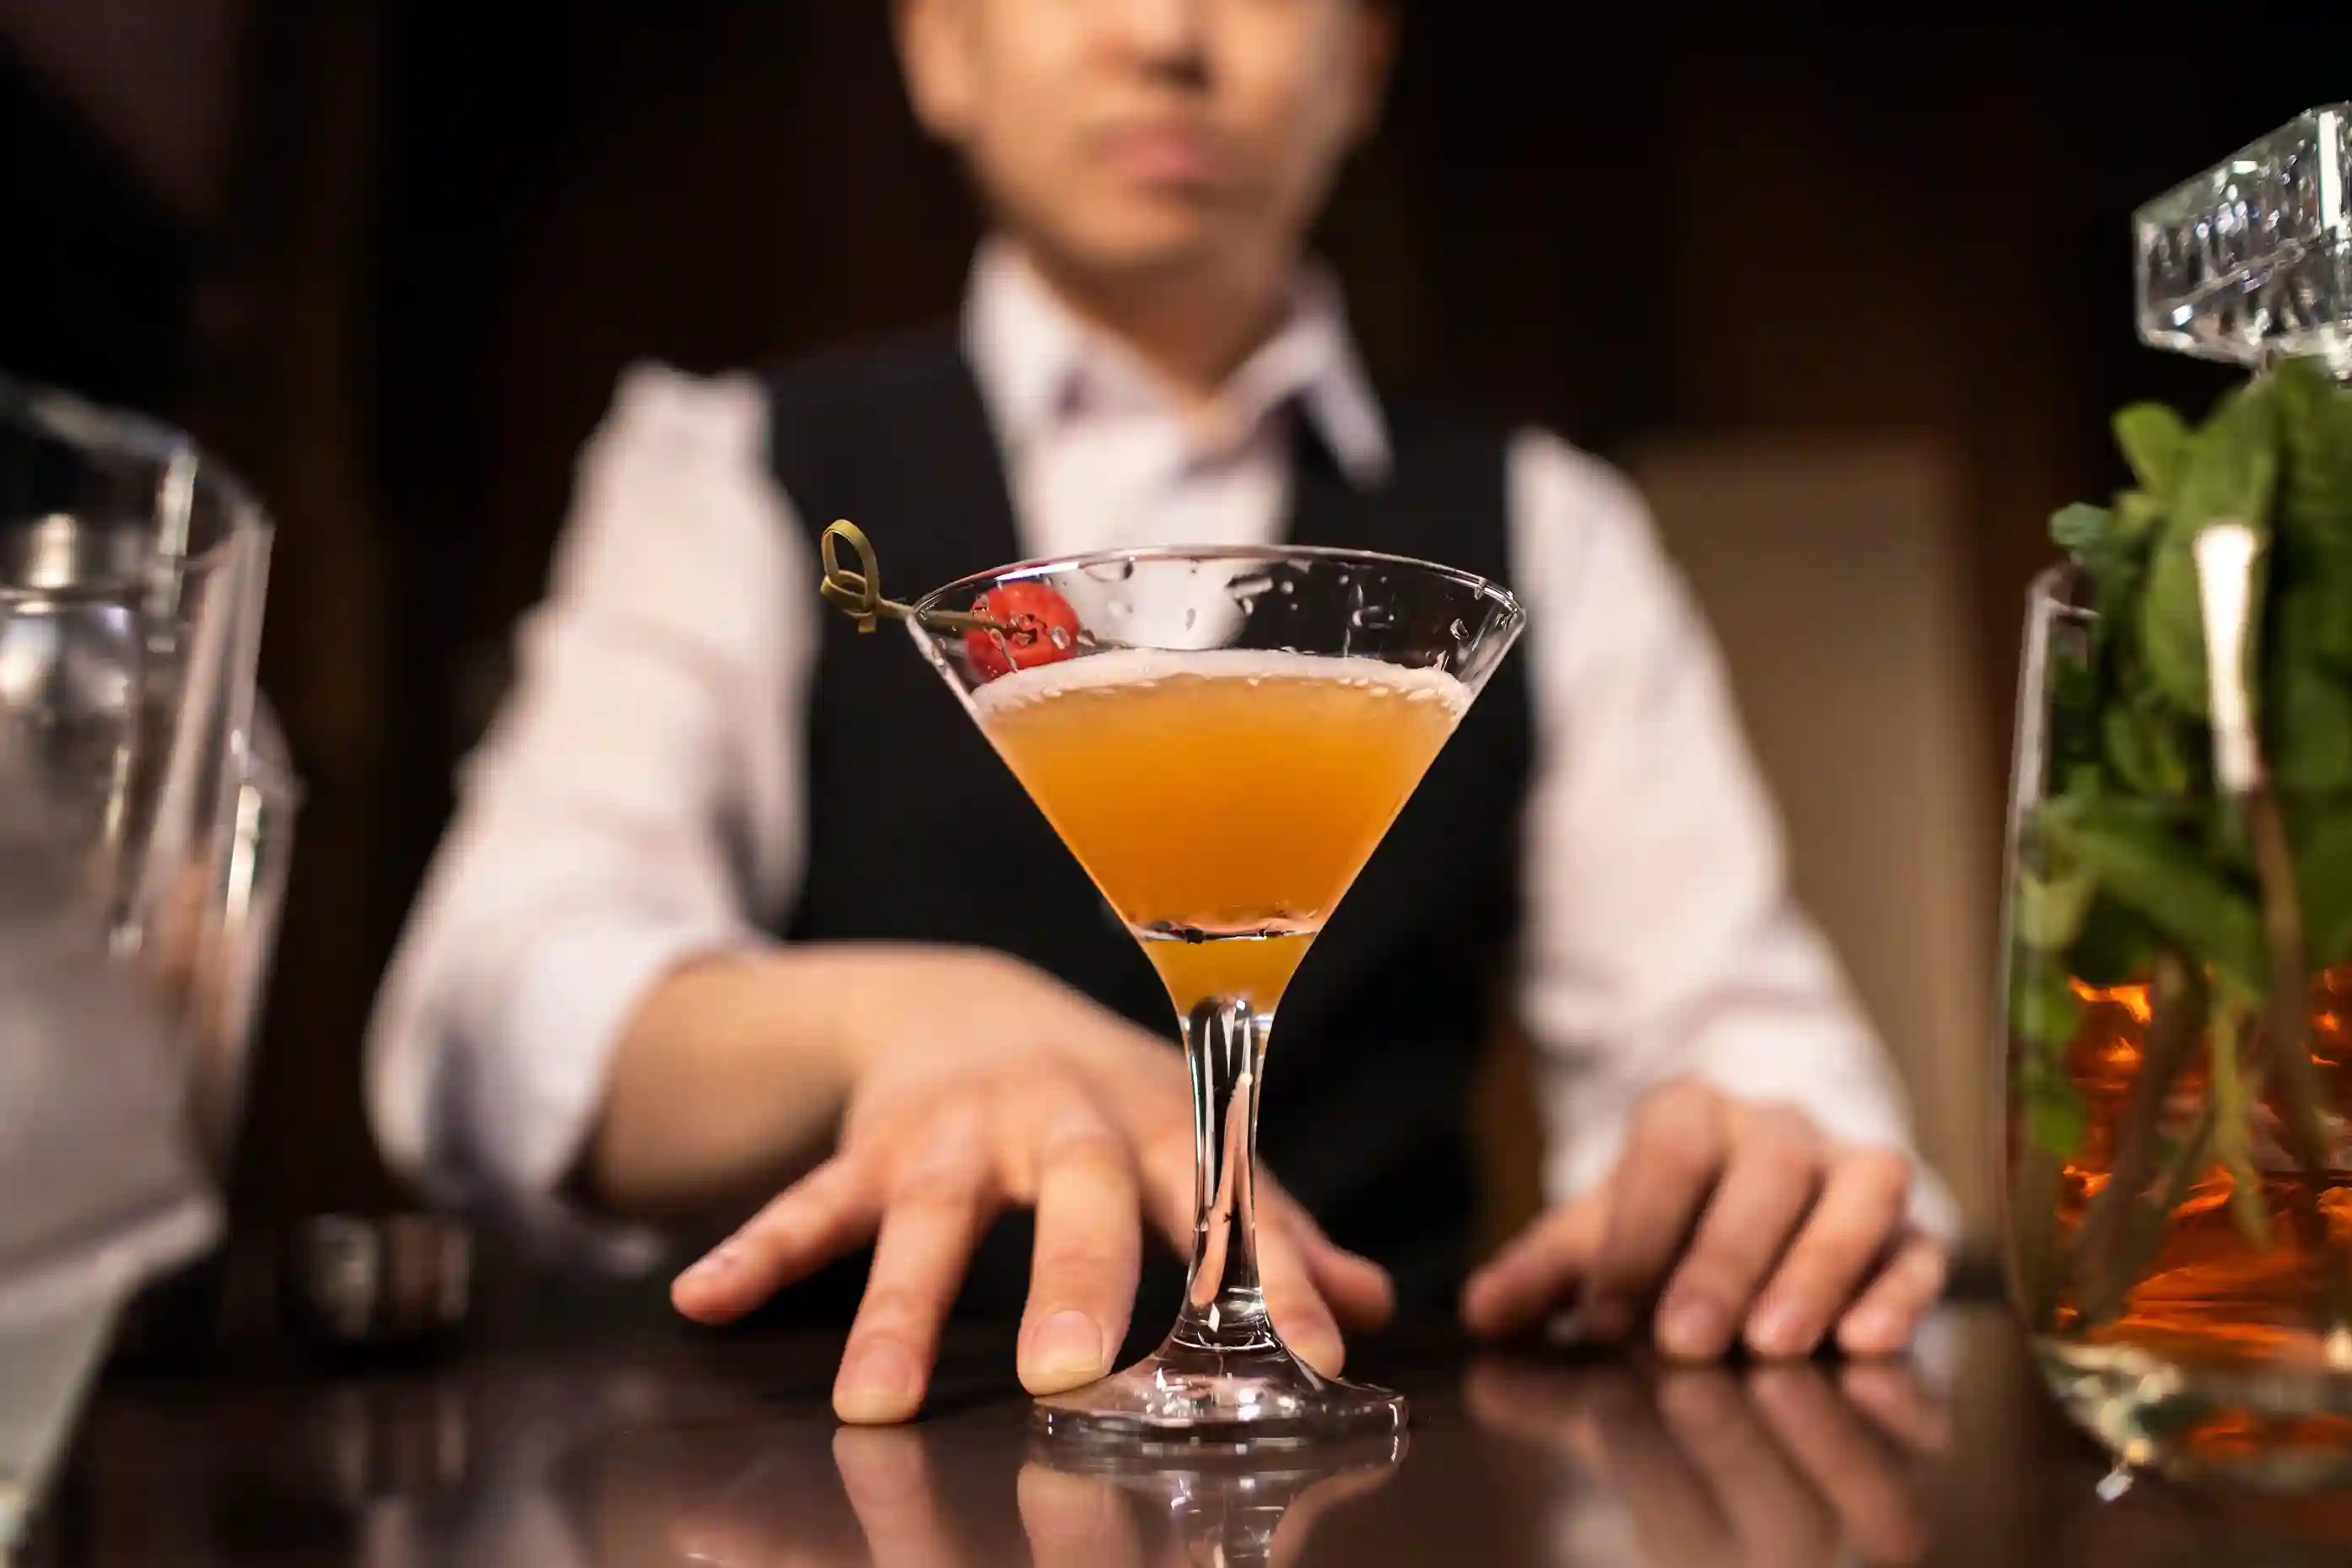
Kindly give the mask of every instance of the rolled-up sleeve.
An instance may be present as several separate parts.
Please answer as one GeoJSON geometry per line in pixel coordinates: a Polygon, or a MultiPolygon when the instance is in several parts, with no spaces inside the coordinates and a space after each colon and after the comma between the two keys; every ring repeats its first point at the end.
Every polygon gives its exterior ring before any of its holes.
{"type": "MultiPolygon", "coordinates": [[[[1549,1144],[1545,1187],[1555,1202],[1593,1186],[1615,1166],[1632,1109],[1645,1092],[1670,1076],[1691,1074],[1739,1096],[1794,1103],[1835,1140],[1912,1149],[1902,1089],[1828,946],[1790,894],[1780,823],[1740,728],[1717,649],[1631,486],[1609,467],[1538,432],[1517,437],[1511,453],[1512,570],[1529,612],[1525,641],[1538,757],[1526,817],[1527,905],[1518,999],[1538,1049],[1549,1144]]],[[[1923,1170],[1912,1209],[1916,1222],[1949,1236],[1955,1214],[1940,1183],[1923,1170]]]]}
{"type": "Polygon", "coordinates": [[[748,377],[706,381],[645,366],[624,376],[611,413],[584,449],[548,594],[518,632],[517,684],[460,776],[458,810],[407,925],[376,1008],[368,1044],[369,1109],[393,1165],[445,1198],[529,1205],[553,1193],[574,1164],[598,1113],[613,1050],[651,988],[685,958],[758,943],[797,884],[802,852],[800,723],[815,635],[814,579],[786,501],[768,476],[766,399],[748,377]]]}

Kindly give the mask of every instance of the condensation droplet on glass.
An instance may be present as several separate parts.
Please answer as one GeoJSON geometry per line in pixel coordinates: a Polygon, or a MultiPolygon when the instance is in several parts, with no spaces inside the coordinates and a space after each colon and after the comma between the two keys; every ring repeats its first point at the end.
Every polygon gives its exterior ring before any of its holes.
{"type": "Polygon", "coordinates": [[[1466,640],[1469,635],[1469,629],[1465,620],[1457,617],[1450,625],[1448,634],[1456,641],[1466,640]]]}
{"type": "Polygon", "coordinates": [[[1197,622],[1198,617],[1198,607],[1191,607],[1186,610],[1183,620],[1183,629],[1188,632],[1193,630],[1197,622]]]}
{"type": "Polygon", "coordinates": [[[1048,629],[1048,640],[1055,649],[1066,652],[1072,647],[1072,639],[1068,631],[1062,626],[1055,625],[1048,629]]]}
{"type": "Polygon", "coordinates": [[[1288,597],[1293,595],[1296,591],[1296,583],[1288,578],[1285,578],[1276,584],[1276,590],[1282,596],[1288,597]]]}
{"type": "Polygon", "coordinates": [[[1129,580],[1134,572],[1136,563],[1129,558],[1119,558],[1112,559],[1087,562],[1081,569],[1084,574],[1097,580],[1108,582],[1121,582],[1129,580]]]}

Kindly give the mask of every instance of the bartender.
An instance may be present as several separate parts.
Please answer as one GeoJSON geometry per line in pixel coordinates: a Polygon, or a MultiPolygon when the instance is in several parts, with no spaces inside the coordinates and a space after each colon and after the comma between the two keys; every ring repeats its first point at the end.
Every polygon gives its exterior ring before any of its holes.
{"type": "Polygon", "coordinates": [[[992,219],[957,323],[873,351],[711,380],[633,368],[585,452],[548,596],[520,629],[520,680],[464,775],[460,802],[378,1004],[369,1064],[374,1124],[395,1162],[445,1195],[611,1236],[757,1211],[674,1281],[680,1311],[715,1323],[862,1272],[834,1399],[843,1419],[895,1422],[918,1412],[950,1308],[1020,1310],[1019,1375],[1042,1395],[1111,1370],[1153,1234],[1190,1237],[1193,1137],[1188,1083],[1153,973],[970,721],[908,649],[857,635],[815,593],[816,530],[839,515],[866,527],[894,584],[917,590],[1012,559],[1140,545],[1337,544],[1439,560],[1507,582],[1526,604],[1528,630],[1333,920],[1286,998],[1262,1132],[1261,1260],[1274,1321],[1303,1357],[1336,1373],[1346,1334],[1407,1312],[1457,1311],[1475,1333],[1503,1336],[1572,1309],[1591,1338],[1647,1337],[1674,1357],[1898,1351],[1941,1288],[1950,1206],[1913,1155],[1898,1088],[1824,941],[1790,898],[1781,841],[1707,632],[1626,481],[1557,437],[1384,400],[1359,363],[1337,284],[1303,247],[1337,168],[1374,126],[1397,31],[1393,7],[1367,0],[898,0],[893,19],[915,114],[964,159],[992,219]],[[1469,1084],[1507,1009],[1538,1043],[1549,1210],[1473,1269],[1469,1084]]]}

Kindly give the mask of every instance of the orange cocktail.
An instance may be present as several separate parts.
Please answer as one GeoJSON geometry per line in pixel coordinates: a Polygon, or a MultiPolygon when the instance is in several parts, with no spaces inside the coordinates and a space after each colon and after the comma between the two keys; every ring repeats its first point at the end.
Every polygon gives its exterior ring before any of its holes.
{"type": "Polygon", "coordinates": [[[1013,673],[979,689],[974,703],[984,731],[1152,958],[1180,1010],[1211,996],[1239,997],[1270,1012],[1307,949],[1451,734],[1472,695],[1453,674],[1370,659],[1227,649],[1195,652],[1117,651],[1013,673]]]}
{"type": "Polygon", "coordinates": [[[1255,1241],[1255,1138],[1266,1041],[1284,993],[1307,950],[1517,635],[1525,615],[1507,590],[1455,569],[1382,554],[1297,546],[1150,548],[1031,562],[963,579],[904,607],[879,599],[870,546],[847,524],[827,530],[826,596],[866,624],[894,611],[1142,946],[1173,999],[1193,1098],[1194,1218],[1184,1299],[1171,1333],[1152,1355],[1083,1388],[1039,1397],[1032,1419],[1047,1437],[1124,1451],[1162,1443],[1280,1444],[1404,1429],[1407,1401],[1392,1390],[1325,1377],[1286,1347],[1268,1313],[1255,1241]],[[859,572],[838,564],[841,544],[859,551],[859,572]]]}

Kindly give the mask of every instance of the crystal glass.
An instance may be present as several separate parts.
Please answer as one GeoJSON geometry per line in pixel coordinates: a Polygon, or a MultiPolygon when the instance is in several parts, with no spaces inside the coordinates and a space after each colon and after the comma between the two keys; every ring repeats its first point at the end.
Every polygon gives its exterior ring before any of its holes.
{"type": "Polygon", "coordinates": [[[9,1003],[0,1020],[0,1559],[4,1561],[129,1298],[210,1244],[219,1223],[199,1139],[220,1157],[274,927],[296,788],[273,722],[255,708],[254,674],[270,530],[266,516],[233,476],[178,432],[52,391],[0,381],[0,993],[9,1003]]]}
{"type": "Polygon", "coordinates": [[[0,725],[101,891],[119,950],[152,947],[178,907],[205,904],[187,888],[219,886],[230,855],[244,735],[249,730],[270,531],[267,516],[234,476],[178,432],[48,390],[0,382],[0,725]]]}
{"type": "Polygon", "coordinates": [[[147,991],[110,952],[101,899],[17,748],[0,746],[0,1563],[5,1563],[51,1472],[124,1300],[146,1279],[182,1263],[216,1235],[219,1212],[190,1145],[174,1040],[147,991]]]}
{"type": "Polygon", "coordinates": [[[233,737],[231,760],[236,781],[227,856],[205,897],[202,936],[191,990],[198,1063],[191,1091],[198,1141],[215,1169],[225,1170],[241,1114],[247,1070],[259,1026],[285,897],[303,789],[273,709],[257,694],[249,727],[233,737]]]}
{"type": "Polygon", "coordinates": [[[2352,1482],[2352,967],[2340,906],[2352,758],[2352,689],[2342,653],[2352,508],[2335,479],[2352,444],[2352,395],[2326,383],[2352,374],[2352,105],[2314,109],[2143,206],[2134,216],[2139,334],[2152,345],[2257,368],[2196,430],[2170,411],[2136,405],[2114,424],[2136,483],[2106,507],[2068,507],[2052,521],[2072,560],[2036,583],[2029,611],[2011,796],[2004,943],[2007,1226],[2012,1288],[2053,1392],[2123,1463],[2278,1485],[2352,1482]]]}
{"type": "Polygon", "coordinates": [[[1048,1433],[1122,1443],[1175,1437],[1202,1441],[1283,1442],[1403,1425],[1403,1400],[1390,1392],[1325,1378],[1291,1355],[1267,1317],[1256,1260],[1252,1189],[1258,1090],[1270,1030],[1290,975],[1520,630],[1523,612],[1506,590],[1466,573],[1400,558],[1301,548],[1129,550],[1018,566],[954,582],[920,601],[908,622],[918,643],[1134,935],[1169,988],[1190,1064],[1195,1101],[1197,1219],[1189,1282],[1176,1326],[1156,1354],[1089,1387],[1038,1401],[1037,1421],[1048,1433]],[[1029,602],[1043,589],[1068,606],[1066,622],[1038,621],[1013,636],[942,622],[979,602],[1029,602]]]}
{"type": "Polygon", "coordinates": [[[2137,332],[2149,344],[2197,356],[2253,365],[2274,354],[2320,359],[2339,377],[2352,372],[2352,103],[2312,110],[2142,206],[2134,214],[2137,332]]]}
{"type": "MultiPolygon", "coordinates": [[[[2073,771],[2102,755],[2125,716],[2088,697],[2102,622],[2078,570],[2061,566],[2038,580],[2030,601],[2011,797],[2004,944],[2007,1238],[2011,1286],[2046,1383],[2068,1413],[2126,1464],[2281,1486],[2352,1481],[2352,1296],[2344,1265],[2352,1237],[2352,1145],[2341,1134],[2352,1104],[2352,967],[2310,977],[2309,1075],[2298,1083],[2267,1049],[2263,999],[2242,995],[2100,894],[2086,908],[2054,871],[2049,806],[2073,771]],[[2315,1169],[2288,1128],[2309,1101],[2330,1130],[2315,1169]]],[[[2191,796],[2154,814],[2136,807],[2147,846],[2230,831],[2214,800],[2191,796]]]]}

